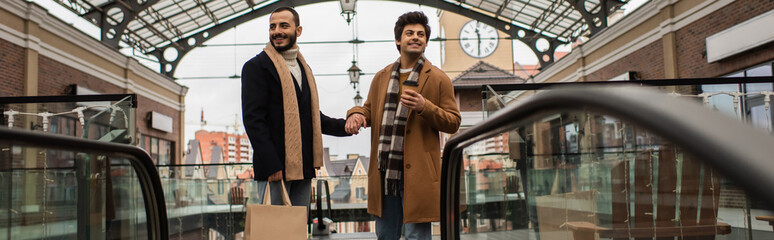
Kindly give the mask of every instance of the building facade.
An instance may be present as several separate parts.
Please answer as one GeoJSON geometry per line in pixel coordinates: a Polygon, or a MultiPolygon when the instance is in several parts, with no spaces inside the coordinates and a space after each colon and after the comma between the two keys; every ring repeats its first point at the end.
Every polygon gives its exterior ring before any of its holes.
{"type": "Polygon", "coordinates": [[[765,37],[753,36],[745,34],[734,34],[734,30],[744,30],[748,26],[768,19],[773,14],[774,4],[770,1],[740,0],[742,1],[722,0],[718,1],[650,1],[629,15],[624,17],[604,31],[589,39],[586,43],[577,46],[564,58],[556,62],[535,77],[535,82],[607,81],[627,72],[636,72],[641,80],[719,77],[762,64],[774,60],[774,44],[765,37]],[[720,37],[725,36],[733,40],[719,46],[712,44],[713,36],[720,37]],[[732,41],[738,41],[753,37],[753,43],[745,46],[739,46],[732,41]],[[719,55],[718,59],[710,59],[714,53],[727,52],[731,54],[719,55]],[[732,49],[725,49],[721,46],[726,45],[732,49]]]}
{"type": "Polygon", "coordinates": [[[224,132],[199,130],[195,132],[195,139],[199,140],[202,149],[203,161],[205,164],[210,163],[213,149],[218,146],[221,152],[222,150],[223,163],[247,163],[252,162],[252,155],[253,151],[249,139],[245,133],[237,134],[224,132]]]}
{"type": "MultiPolygon", "coordinates": [[[[129,57],[91,37],[48,13],[46,9],[32,2],[3,0],[0,4],[0,96],[10,97],[17,96],[43,96],[72,94],[76,88],[91,94],[137,94],[137,104],[134,119],[136,129],[132,144],[141,147],[149,152],[157,164],[170,164],[179,163],[183,152],[184,102],[188,88],[161,74],[146,67],[133,58],[129,57]],[[153,117],[164,120],[164,126],[160,126],[151,121],[153,117]]],[[[60,127],[70,135],[79,136],[76,121],[72,121],[60,127]]],[[[33,118],[16,127],[29,129],[40,123],[41,119],[33,118]]]]}

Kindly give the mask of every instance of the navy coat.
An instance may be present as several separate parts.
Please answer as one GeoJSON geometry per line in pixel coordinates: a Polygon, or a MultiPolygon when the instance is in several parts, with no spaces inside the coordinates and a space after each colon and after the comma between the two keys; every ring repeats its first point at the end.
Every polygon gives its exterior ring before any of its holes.
{"type": "MultiPolygon", "coordinates": [[[[282,91],[279,75],[272,61],[265,52],[261,53],[245,63],[242,70],[242,110],[244,126],[253,148],[253,163],[255,179],[265,181],[271,174],[285,169],[284,114],[282,91]]],[[[296,86],[296,93],[301,124],[302,145],[303,159],[303,171],[304,179],[315,178],[316,172],[313,166],[311,101],[310,90],[307,82],[305,70],[301,67],[303,79],[303,91],[296,86]]],[[[344,119],[330,118],[320,112],[321,128],[323,134],[337,136],[350,136],[345,131],[344,126],[346,122],[344,119]]]]}

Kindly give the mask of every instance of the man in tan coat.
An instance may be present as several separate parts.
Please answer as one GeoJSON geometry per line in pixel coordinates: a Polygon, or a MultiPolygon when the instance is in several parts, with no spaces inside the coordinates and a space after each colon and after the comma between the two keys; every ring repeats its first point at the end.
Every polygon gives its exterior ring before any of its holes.
{"type": "Polygon", "coordinates": [[[374,77],[365,104],[361,107],[355,107],[348,111],[345,129],[349,134],[357,134],[361,127],[372,126],[371,162],[368,174],[368,212],[376,217],[376,232],[379,239],[399,239],[401,235],[401,228],[405,222],[405,239],[431,239],[431,222],[440,220],[440,169],[441,165],[439,132],[454,133],[459,129],[460,117],[451,82],[445,73],[428,62],[423,56],[430,34],[430,29],[427,17],[421,12],[409,12],[399,17],[394,30],[396,45],[400,53],[398,60],[377,73],[374,77]]]}

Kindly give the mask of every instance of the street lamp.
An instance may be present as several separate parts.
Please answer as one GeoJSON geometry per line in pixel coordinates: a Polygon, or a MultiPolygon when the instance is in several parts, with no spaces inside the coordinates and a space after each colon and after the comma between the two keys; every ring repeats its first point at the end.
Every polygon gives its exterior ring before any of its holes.
{"type": "Polygon", "coordinates": [[[353,87],[353,89],[357,90],[357,86],[359,82],[359,78],[361,74],[361,69],[359,69],[356,65],[356,61],[352,61],[353,65],[347,70],[350,79],[350,83],[353,87]]]}
{"type": "Polygon", "coordinates": [[[354,98],[355,106],[361,106],[362,102],[362,98],[359,93],[359,91],[357,91],[356,96],[354,98]]]}
{"type": "Polygon", "coordinates": [[[340,0],[341,11],[341,15],[345,17],[348,24],[348,26],[356,13],[355,10],[356,0],[340,0]]]}

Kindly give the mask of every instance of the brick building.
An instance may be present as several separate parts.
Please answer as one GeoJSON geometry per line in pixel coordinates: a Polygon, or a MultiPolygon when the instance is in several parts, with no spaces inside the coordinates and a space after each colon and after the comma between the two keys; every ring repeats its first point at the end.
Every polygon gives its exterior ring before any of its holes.
{"type": "Polygon", "coordinates": [[[253,151],[249,139],[245,133],[237,134],[222,132],[212,132],[203,130],[195,131],[195,139],[198,140],[201,146],[202,160],[204,164],[211,163],[212,149],[220,149],[223,157],[223,163],[233,163],[252,162],[252,155],[253,151]]]}
{"type": "MultiPolygon", "coordinates": [[[[137,95],[137,105],[135,117],[136,129],[132,144],[139,146],[147,150],[158,164],[169,164],[180,163],[183,147],[184,98],[188,89],[172,79],[146,67],[133,58],[129,57],[91,37],[48,13],[46,9],[32,2],[22,1],[3,1],[0,5],[0,96],[40,96],[73,94],[75,88],[94,94],[127,94],[132,93],[137,95]],[[151,122],[150,118],[163,118],[165,123],[163,127],[155,125],[151,122]]],[[[26,128],[34,126],[39,119],[33,118],[29,121],[19,121],[25,126],[16,126],[26,128]]]]}
{"type": "MultiPolygon", "coordinates": [[[[446,44],[441,47],[447,52],[442,57],[444,69],[451,76],[463,75],[476,67],[471,67],[462,73],[458,70],[462,66],[474,66],[479,60],[508,72],[513,66],[513,74],[534,83],[599,81],[617,80],[635,77],[642,80],[658,79],[705,78],[733,76],[771,76],[774,63],[774,43],[771,31],[758,31],[754,29],[774,24],[774,1],[734,0],[717,1],[649,1],[630,14],[610,16],[611,26],[591,37],[582,37],[573,43],[570,53],[555,52],[555,63],[548,66],[514,64],[518,56],[502,57],[497,51],[491,55],[478,58],[463,54],[454,54],[461,51],[459,44],[446,44]],[[512,65],[503,68],[505,61],[512,65]]],[[[461,88],[454,85],[463,118],[463,126],[472,124],[466,120],[474,119],[483,108],[481,92],[461,88]]],[[[440,15],[441,29],[452,36],[457,33],[449,29],[459,29],[466,18],[445,11],[440,15]]],[[[748,97],[745,101],[748,112],[755,114],[755,108],[762,108],[763,100],[748,97]]],[[[510,93],[502,93],[507,101],[531,95],[533,91],[519,91],[510,93]]],[[[726,89],[712,89],[716,91],[748,91],[737,86],[726,89]]],[[[772,90],[772,85],[753,86],[755,90],[772,90]]],[[[769,126],[774,124],[752,122],[756,125],[769,126]]],[[[762,116],[747,116],[753,119],[767,119],[762,116]]],[[[667,91],[680,91],[673,87],[667,87],[667,91]]],[[[497,49],[510,53],[510,48],[497,49]]],[[[700,86],[707,89],[712,86],[700,86]]],[[[514,84],[520,81],[510,81],[514,84]]],[[[492,105],[492,100],[486,106],[492,105]]]]}
{"type": "Polygon", "coordinates": [[[606,81],[627,72],[636,72],[640,79],[662,79],[719,77],[763,65],[770,65],[774,57],[774,43],[764,38],[734,32],[767,20],[773,14],[774,2],[768,1],[742,0],[738,1],[724,0],[720,1],[650,1],[632,13],[572,50],[566,57],[556,62],[535,77],[535,82],[606,81]],[[726,48],[710,44],[719,37],[725,37],[732,40],[723,44],[726,48]],[[748,38],[759,38],[750,45],[733,44],[737,41],[748,38]],[[721,58],[710,59],[714,52],[729,52],[721,58]]]}

